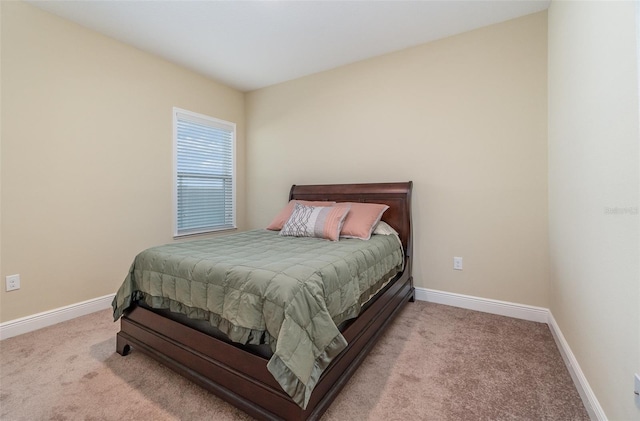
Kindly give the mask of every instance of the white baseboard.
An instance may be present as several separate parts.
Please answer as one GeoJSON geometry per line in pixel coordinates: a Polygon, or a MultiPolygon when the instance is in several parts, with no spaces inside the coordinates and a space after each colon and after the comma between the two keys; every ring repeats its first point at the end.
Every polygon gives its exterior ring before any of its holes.
{"type": "Polygon", "coordinates": [[[548,322],[549,310],[545,308],[531,306],[495,300],[476,297],[447,292],[415,287],[415,299],[441,304],[505,316],[532,321],[546,323],[548,322]]]}
{"type": "Polygon", "coordinates": [[[414,296],[418,300],[425,301],[505,316],[531,321],[544,323],[548,325],[578,392],[589,415],[592,420],[607,421],[606,416],[569,346],[549,309],[464,295],[416,287],[414,296]]]}
{"type": "Polygon", "coordinates": [[[91,313],[109,308],[114,297],[114,294],[108,295],[63,307],[2,323],[0,323],[0,340],[5,339],[33,331],[91,313]]]}
{"type": "Polygon", "coordinates": [[[552,314],[550,312],[548,324],[565,363],[589,415],[592,420],[604,421],[608,420],[606,416],[578,363],[574,355],[564,337],[552,314]]]}

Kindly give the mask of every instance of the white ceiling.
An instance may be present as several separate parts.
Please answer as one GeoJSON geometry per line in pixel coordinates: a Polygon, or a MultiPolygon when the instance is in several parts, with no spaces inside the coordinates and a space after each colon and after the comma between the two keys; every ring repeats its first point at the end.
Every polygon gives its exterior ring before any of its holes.
{"type": "Polygon", "coordinates": [[[155,1],[85,0],[81,1],[28,1],[33,5],[133,46],[157,55],[243,91],[249,91],[452,35],[543,10],[549,6],[550,0],[392,1],[207,1],[181,0],[155,1]]]}

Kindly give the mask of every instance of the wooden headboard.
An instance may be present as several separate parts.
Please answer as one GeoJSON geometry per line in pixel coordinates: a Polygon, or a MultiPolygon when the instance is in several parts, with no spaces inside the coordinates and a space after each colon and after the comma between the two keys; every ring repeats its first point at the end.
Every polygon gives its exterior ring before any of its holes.
{"type": "Polygon", "coordinates": [[[293,185],[290,191],[289,200],[293,199],[318,201],[353,202],[364,202],[385,204],[390,207],[383,215],[382,219],[394,228],[399,234],[407,257],[412,256],[412,233],[411,210],[411,201],[412,181],[407,182],[387,183],[353,184],[311,185],[293,185]]]}

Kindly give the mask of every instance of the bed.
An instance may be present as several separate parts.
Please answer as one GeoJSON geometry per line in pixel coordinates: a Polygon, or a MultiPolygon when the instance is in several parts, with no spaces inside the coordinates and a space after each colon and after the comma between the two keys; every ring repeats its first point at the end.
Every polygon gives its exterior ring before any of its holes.
{"type": "MultiPolygon", "coordinates": [[[[273,420],[314,420],[319,419],[355,371],[394,316],[405,303],[414,299],[412,272],[411,182],[394,183],[317,185],[293,185],[288,199],[293,200],[375,203],[389,205],[381,219],[397,231],[404,260],[399,272],[395,274],[365,303],[357,317],[345,317],[340,326],[340,336],[344,342],[330,358],[317,358],[326,361],[303,402],[283,390],[284,386],[274,377],[271,357],[260,352],[250,346],[241,346],[188,322],[185,317],[174,317],[166,311],[157,311],[144,303],[133,300],[120,315],[121,330],[117,335],[117,352],[124,356],[133,349],[148,355],[258,419],[273,420]]],[[[253,334],[244,332],[246,338],[253,334]]]]}

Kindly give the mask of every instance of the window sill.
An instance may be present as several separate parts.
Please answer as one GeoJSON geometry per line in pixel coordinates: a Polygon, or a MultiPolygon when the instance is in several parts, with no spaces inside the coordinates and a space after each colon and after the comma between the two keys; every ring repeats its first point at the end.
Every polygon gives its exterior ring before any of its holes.
{"type": "Polygon", "coordinates": [[[201,232],[173,235],[173,239],[176,240],[187,239],[206,236],[214,236],[220,234],[225,234],[233,232],[238,230],[236,226],[232,228],[225,228],[216,230],[212,230],[201,232]]]}

